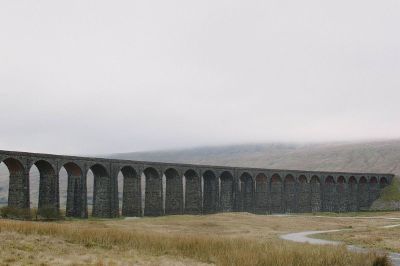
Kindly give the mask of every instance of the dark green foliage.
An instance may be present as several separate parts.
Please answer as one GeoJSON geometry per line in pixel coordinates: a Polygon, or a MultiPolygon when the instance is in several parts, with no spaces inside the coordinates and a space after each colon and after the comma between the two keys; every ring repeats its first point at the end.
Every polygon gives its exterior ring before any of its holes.
{"type": "Polygon", "coordinates": [[[50,206],[44,206],[39,208],[37,212],[37,219],[44,220],[58,220],[62,218],[62,217],[59,210],[53,206],[49,205],[50,206]]]}
{"type": "Polygon", "coordinates": [[[26,220],[30,220],[32,219],[32,215],[31,214],[30,209],[24,209],[13,207],[5,206],[0,209],[0,214],[2,218],[15,219],[26,220]]]}

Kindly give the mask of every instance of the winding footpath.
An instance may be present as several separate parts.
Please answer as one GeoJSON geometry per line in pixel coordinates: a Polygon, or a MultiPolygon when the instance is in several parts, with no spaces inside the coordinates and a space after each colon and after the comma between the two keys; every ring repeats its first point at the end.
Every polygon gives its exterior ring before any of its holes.
{"type": "MultiPolygon", "coordinates": [[[[301,243],[306,243],[318,245],[340,245],[345,243],[338,241],[336,241],[319,239],[308,237],[316,234],[325,233],[329,233],[343,231],[348,231],[352,229],[339,229],[337,230],[313,231],[306,231],[281,235],[280,237],[281,239],[301,243]]],[[[392,261],[395,266],[400,266],[400,253],[388,253],[388,255],[392,261]]],[[[347,250],[354,252],[368,252],[370,249],[355,246],[353,245],[347,245],[347,250]]],[[[358,217],[361,219],[379,219],[396,220],[400,221],[400,218],[375,217],[358,217]]],[[[390,228],[399,227],[400,224],[395,224],[393,225],[387,225],[380,228],[390,228]]],[[[342,218],[347,218],[346,216],[342,218]]]]}

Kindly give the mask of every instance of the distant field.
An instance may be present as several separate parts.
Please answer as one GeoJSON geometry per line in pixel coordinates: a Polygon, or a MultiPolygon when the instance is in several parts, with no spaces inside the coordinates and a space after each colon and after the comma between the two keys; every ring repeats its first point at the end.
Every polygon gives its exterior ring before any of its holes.
{"type": "MultiPolygon", "coordinates": [[[[222,214],[199,216],[170,216],[154,218],[103,220],[71,220],[47,223],[0,220],[0,264],[25,264],[32,263],[44,265],[64,264],[69,265],[113,265],[133,263],[140,265],[332,265],[372,265],[378,255],[374,253],[359,254],[350,252],[341,246],[316,246],[288,242],[278,239],[279,235],[287,233],[308,230],[322,230],[344,228],[352,228],[359,230],[391,224],[391,222],[375,219],[370,220],[348,217],[344,219],[332,217],[294,216],[270,216],[241,213],[227,213],[222,214]]],[[[387,217],[399,213],[385,213],[387,217]]]]}

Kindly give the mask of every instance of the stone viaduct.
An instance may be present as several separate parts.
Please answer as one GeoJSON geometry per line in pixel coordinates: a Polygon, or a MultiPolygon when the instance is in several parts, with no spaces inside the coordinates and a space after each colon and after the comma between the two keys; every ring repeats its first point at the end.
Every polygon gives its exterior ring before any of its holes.
{"type": "Polygon", "coordinates": [[[118,180],[119,172],[123,175],[122,216],[155,216],[177,214],[201,214],[221,212],[241,211],[261,214],[278,213],[292,213],[330,211],[337,212],[355,211],[367,209],[379,195],[381,189],[390,184],[394,176],[390,174],[376,173],[357,173],[285,170],[182,164],[135,161],[56,155],[8,151],[0,151],[0,162],[4,162],[10,173],[8,206],[20,208],[30,208],[29,174],[31,166],[36,165],[40,174],[38,208],[49,207],[60,208],[59,191],[59,174],[62,167],[66,169],[68,177],[66,216],[88,218],[87,189],[87,174],[90,169],[94,173],[93,203],[92,216],[105,218],[119,217],[118,180]]]}

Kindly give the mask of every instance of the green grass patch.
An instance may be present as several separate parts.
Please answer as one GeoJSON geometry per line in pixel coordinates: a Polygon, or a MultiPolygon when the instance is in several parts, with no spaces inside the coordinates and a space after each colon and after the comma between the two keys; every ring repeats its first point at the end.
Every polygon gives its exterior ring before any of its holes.
{"type": "Polygon", "coordinates": [[[383,189],[382,193],[381,194],[380,199],[384,201],[400,201],[400,182],[398,178],[396,177],[395,177],[390,185],[383,189]]]}

